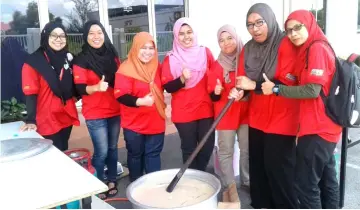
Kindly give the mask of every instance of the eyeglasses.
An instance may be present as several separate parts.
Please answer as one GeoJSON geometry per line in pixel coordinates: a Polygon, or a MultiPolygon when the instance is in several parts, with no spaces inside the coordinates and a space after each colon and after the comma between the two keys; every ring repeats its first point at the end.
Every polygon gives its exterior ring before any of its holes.
{"type": "Polygon", "coordinates": [[[291,35],[292,33],[292,31],[296,31],[296,32],[301,30],[303,28],[304,24],[297,24],[292,27],[294,28],[288,28],[286,29],[286,33],[287,35],[291,35]]]}
{"type": "Polygon", "coordinates": [[[50,37],[55,40],[58,40],[56,39],[60,38],[60,40],[65,40],[66,38],[65,34],[59,34],[61,35],[54,34],[50,34],[50,37]]]}
{"type": "Polygon", "coordinates": [[[254,23],[248,23],[247,26],[248,29],[252,29],[255,27],[253,26],[260,27],[265,23],[265,20],[261,19],[259,20],[258,20],[254,23]]]}

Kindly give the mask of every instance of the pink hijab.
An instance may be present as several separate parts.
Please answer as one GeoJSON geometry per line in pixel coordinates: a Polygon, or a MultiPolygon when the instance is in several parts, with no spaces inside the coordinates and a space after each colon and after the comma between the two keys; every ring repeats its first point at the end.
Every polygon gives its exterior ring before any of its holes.
{"type": "Polygon", "coordinates": [[[173,49],[168,52],[169,57],[171,74],[175,78],[179,78],[182,74],[183,68],[188,68],[191,72],[191,78],[185,82],[185,89],[191,88],[197,85],[198,83],[203,77],[207,69],[207,61],[206,48],[198,45],[197,36],[196,32],[192,26],[191,22],[188,18],[184,17],[179,19],[175,23],[173,31],[174,38],[173,45],[173,49]],[[189,25],[192,29],[194,34],[193,39],[193,46],[189,48],[184,48],[178,40],[179,33],[180,29],[183,24],[189,25]]]}

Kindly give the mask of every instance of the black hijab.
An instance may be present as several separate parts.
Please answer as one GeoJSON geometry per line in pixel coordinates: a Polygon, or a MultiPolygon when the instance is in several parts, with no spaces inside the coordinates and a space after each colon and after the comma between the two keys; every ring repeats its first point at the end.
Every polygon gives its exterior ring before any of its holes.
{"type": "Polygon", "coordinates": [[[118,66],[115,60],[118,56],[118,54],[116,50],[112,44],[104,27],[99,21],[95,20],[91,20],[86,22],[84,26],[83,35],[84,44],[82,47],[82,51],[77,57],[73,63],[83,68],[91,70],[102,79],[103,74],[105,77],[105,81],[108,82],[109,86],[114,87],[115,73],[117,72],[118,66]],[[98,50],[90,46],[87,40],[90,29],[92,25],[98,25],[101,29],[104,35],[104,44],[98,50]]]}
{"type": "Polygon", "coordinates": [[[26,63],[33,67],[38,73],[42,75],[49,85],[50,88],[54,94],[62,100],[64,105],[66,101],[74,96],[74,89],[72,73],[71,64],[67,57],[68,52],[67,45],[60,51],[56,51],[51,48],[49,44],[49,38],[52,31],[57,28],[61,28],[65,33],[65,29],[63,25],[57,22],[48,22],[45,26],[41,33],[40,47],[33,53],[29,56],[25,63],[26,63]],[[62,77],[60,81],[60,76],[62,70],[62,77]]]}

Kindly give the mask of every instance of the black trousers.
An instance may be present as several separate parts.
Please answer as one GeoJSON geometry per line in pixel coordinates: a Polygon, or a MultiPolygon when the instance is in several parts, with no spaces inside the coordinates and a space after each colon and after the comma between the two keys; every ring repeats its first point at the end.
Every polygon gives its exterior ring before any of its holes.
{"type": "Polygon", "coordinates": [[[339,187],[337,177],[336,179],[335,159],[333,154],[336,144],[327,141],[316,135],[308,135],[300,137],[298,140],[297,151],[296,178],[296,191],[300,204],[300,208],[305,208],[318,209],[322,208],[329,209],[327,208],[335,209],[339,208],[339,187]]]}
{"type": "MultiPolygon", "coordinates": [[[[210,128],[213,122],[213,118],[205,118],[207,119],[202,119],[190,122],[184,123],[174,123],[179,133],[181,140],[181,144],[183,163],[187,162],[186,161],[195,149],[202,138],[207,132],[210,128]]],[[[205,171],[212,154],[214,146],[215,140],[215,130],[209,137],[205,144],[189,167],[190,168],[205,171]]]]}
{"type": "Polygon", "coordinates": [[[257,129],[249,127],[249,158],[250,194],[252,202],[251,204],[253,208],[263,208],[272,209],[276,208],[285,209],[298,208],[298,204],[295,192],[295,175],[296,153],[296,147],[295,136],[290,136],[274,134],[269,134],[257,129]]]}
{"type": "Polygon", "coordinates": [[[62,151],[64,151],[68,149],[68,143],[70,135],[72,130],[72,126],[70,126],[62,129],[58,132],[54,134],[46,136],[42,136],[46,139],[49,139],[53,141],[53,145],[57,148],[62,151]]]}

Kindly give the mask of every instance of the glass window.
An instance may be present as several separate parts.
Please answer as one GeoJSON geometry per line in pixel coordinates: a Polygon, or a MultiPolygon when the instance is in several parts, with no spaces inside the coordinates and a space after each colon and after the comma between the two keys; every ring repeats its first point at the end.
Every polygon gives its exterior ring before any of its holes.
{"type": "Polygon", "coordinates": [[[24,102],[24,96],[22,92],[21,83],[21,69],[28,54],[34,52],[38,47],[40,42],[39,29],[39,20],[37,0],[2,0],[1,3],[1,94],[1,100],[8,100],[14,97],[20,102],[24,102]]]}
{"type": "Polygon", "coordinates": [[[108,0],[108,9],[109,23],[112,28],[113,43],[118,52],[121,59],[126,59],[128,53],[131,47],[132,42],[134,35],[138,32],[145,31],[149,31],[149,27],[148,10],[147,0],[139,0],[135,1],[127,0],[108,0]]]}
{"type": "Polygon", "coordinates": [[[173,37],[173,27],[175,22],[180,18],[185,16],[185,9],[183,0],[155,0],[155,16],[157,44],[158,49],[159,53],[159,60],[162,62],[167,52],[172,49],[173,37]]]}
{"type": "Polygon", "coordinates": [[[360,32],[360,0],[359,0],[358,7],[358,32],[360,32]]]}
{"type": "Polygon", "coordinates": [[[314,15],[316,19],[318,24],[324,33],[325,33],[326,21],[326,10],[324,5],[326,5],[326,0],[313,0],[312,3],[311,9],[310,10],[314,15]]]}
{"type": "Polygon", "coordinates": [[[68,35],[68,41],[69,51],[75,54],[79,53],[81,51],[81,47],[83,43],[82,33],[84,24],[89,20],[100,20],[99,16],[98,1],[96,0],[48,0],[49,14],[49,19],[61,22],[65,27],[67,31],[68,35]]]}
{"type": "Polygon", "coordinates": [[[39,23],[38,6],[36,0],[24,0],[16,1],[10,0],[6,0],[1,3],[1,39],[2,43],[7,38],[16,40],[21,45],[23,49],[29,53],[33,52],[34,48],[30,42],[32,38],[29,36],[33,35],[30,33],[32,28],[39,28],[39,23]]]}

